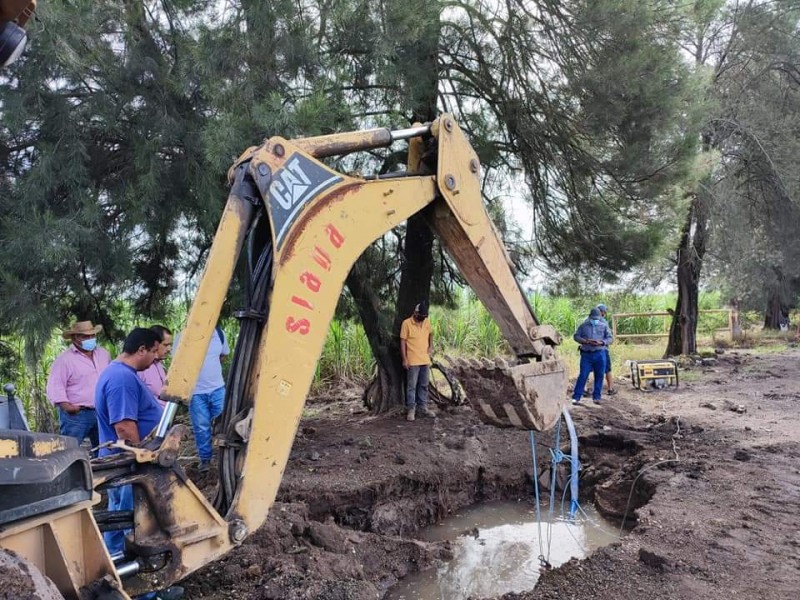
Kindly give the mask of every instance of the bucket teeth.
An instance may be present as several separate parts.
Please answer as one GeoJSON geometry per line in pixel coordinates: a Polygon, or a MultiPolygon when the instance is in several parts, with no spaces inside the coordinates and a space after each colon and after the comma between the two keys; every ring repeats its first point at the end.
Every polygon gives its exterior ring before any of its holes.
{"type": "Polygon", "coordinates": [[[470,358],[453,359],[451,373],[457,377],[467,400],[483,421],[491,425],[529,430],[547,430],[559,419],[566,396],[565,392],[567,385],[565,365],[560,361],[543,362],[514,365],[502,357],[494,360],[470,358]]]}

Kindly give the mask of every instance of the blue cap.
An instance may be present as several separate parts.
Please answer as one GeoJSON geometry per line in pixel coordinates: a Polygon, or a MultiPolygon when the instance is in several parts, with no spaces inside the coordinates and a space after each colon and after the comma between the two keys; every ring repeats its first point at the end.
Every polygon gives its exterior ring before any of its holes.
{"type": "Polygon", "coordinates": [[[606,305],[601,303],[601,304],[598,305],[597,308],[601,313],[605,313],[608,312],[606,305]]]}
{"type": "Polygon", "coordinates": [[[598,319],[602,317],[602,316],[599,309],[597,308],[592,308],[589,314],[589,318],[592,319],[598,319]]]}

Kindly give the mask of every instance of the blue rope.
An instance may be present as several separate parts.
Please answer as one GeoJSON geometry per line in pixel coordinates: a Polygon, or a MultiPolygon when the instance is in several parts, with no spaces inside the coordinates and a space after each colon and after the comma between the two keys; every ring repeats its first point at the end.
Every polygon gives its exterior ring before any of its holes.
{"type": "Polygon", "coordinates": [[[533,430],[529,430],[529,438],[531,449],[533,464],[533,476],[535,500],[536,513],[538,533],[538,537],[540,553],[538,559],[543,568],[548,564],[544,557],[543,543],[541,525],[540,497],[538,468],[537,457],[535,446],[535,435],[533,430]]]}

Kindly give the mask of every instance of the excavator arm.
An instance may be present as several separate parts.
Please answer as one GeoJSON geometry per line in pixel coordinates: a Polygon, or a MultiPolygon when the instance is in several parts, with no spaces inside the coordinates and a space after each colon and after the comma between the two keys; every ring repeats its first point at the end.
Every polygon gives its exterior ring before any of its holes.
{"type": "MultiPolygon", "coordinates": [[[[263,523],[277,495],[321,351],[346,278],[355,261],[374,241],[422,209],[456,265],[498,324],[517,358],[510,361],[454,361],[470,402],[484,420],[498,426],[547,430],[559,419],[566,396],[566,372],[555,350],[561,339],[553,327],[539,323],[518,284],[500,238],[481,202],[479,160],[454,119],[447,113],[432,123],[398,131],[383,129],[294,140],[273,137],[246,151],[229,171],[231,190],[161,397],[168,403],[158,429],[138,448],[118,442],[121,453],[92,461],[95,489],[132,484],[136,507],[126,523],[117,516],[97,517],[100,530],[112,526],[103,519],[115,517],[114,528],[131,527],[126,556],[105,582],[132,595],[164,587],[227,553],[263,523]],[[179,404],[188,404],[237,265],[244,273],[246,305],[238,314],[241,326],[227,387],[226,406],[213,441],[218,450],[220,479],[216,498],[209,502],[176,462],[185,426],[172,425],[179,404]],[[400,139],[409,139],[408,171],[384,176],[358,177],[337,172],[322,162],[323,158],[388,146],[400,139]]],[[[72,590],[88,582],[73,582],[72,590]]]]}

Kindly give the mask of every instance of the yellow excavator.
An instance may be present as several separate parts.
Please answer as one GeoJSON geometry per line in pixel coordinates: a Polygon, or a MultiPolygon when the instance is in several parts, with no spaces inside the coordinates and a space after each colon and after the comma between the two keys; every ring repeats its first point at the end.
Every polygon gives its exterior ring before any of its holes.
{"type": "Polygon", "coordinates": [[[263,523],[277,494],[324,341],[347,275],[357,258],[376,240],[422,209],[455,264],[502,330],[517,358],[507,361],[455,361],[469,401],[484,421],[499,426],[542,431],[550,428],[559,420],[566,398],[567,375],[555,349],[561,340],[554,327],[539,323],[519,285],[506,252],[481,200],[479,160],[453,116],[444,114],[433,122],[399,130],[380,129],[290,140],[275,136],[244,152],[229,171],[230,193],[161,398],[168,401],[160,424],[142,444],[114,443],[120,453],[93,460],[70,439],[44,434],[0,431],[0,577],[34,589],[40,598],[123,599],[168,586],[230,551],[263,523]],[[187,476],[178,461],[179,446],[187,428],[172,423],[179,405],[187,405],[237,265],[245,270],[246,307],[237,313],[241,326],[228,380],[225,410],[214,431],[220,475],[216,498],[209,500],[187,476]],[[328,158],[385,147],[406,139],[409,147],[406,171],[382,175],[357,176],[336,172],[323,161],[328,158]],[[134,487],[134,511],[93,511],[103,490],[122,485],[134,487]],[[110,556],[103,545],[101,530],[129,529],[124,556],[110,556]]]}

